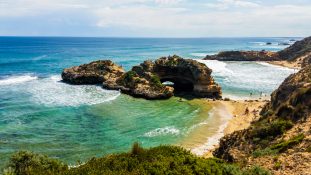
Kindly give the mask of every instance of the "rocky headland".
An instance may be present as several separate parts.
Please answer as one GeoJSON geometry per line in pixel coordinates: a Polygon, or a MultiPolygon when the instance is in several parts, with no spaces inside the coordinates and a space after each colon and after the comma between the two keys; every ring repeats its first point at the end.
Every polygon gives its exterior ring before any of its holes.
{"type": "Polygon", "coordinates": [[[272,93],[271,97],[271,101],[266,104],[261,111],[259,117],[251,123],[250,127],[243,130],[234,132],[222,138],[219,147],[213,152],[214,156],[225,160],[229,162],[233,162],[241,164],[245,166],[259,165],[268,169],[275,174],[307,174],[311,169],[311,132],[310,128],[311,124],[311,65],[307,65],[297,73],[290,76],[281,84],[279,88],[272,93]]]}
{"type": "Polygon", "coordinates": [[[204,59],[206,60],[210,60],[229,61],[277,61],[281,60],[276,52],[264,51],[264,50],[262,51],[225,51],[221,52],[216,55],[210,55],[212,56],[207,55],[204,59]]]}
{"type": "Polygon", "coordinates": [[[163,99],[168,98],[174,95],[174,92],[183,92],[198,97],[204,97],[217,99],[221,98],[221,88],[214,80],[211,75],[212,71],[206,65],[190,59],[184,59],[175,55],[176,56],[163,57],[153,61],[145,61],[139,65],[133,67],[130,71],[126,72],[119,66],[109,60],[105,60],[95,61],[88,64],[84,64],[80,66],[64,69],[62,73],[62,77],[63,81],[72,84],[103,84],[104,88],[112,90],[119,90],[135,97],[140,97],[148,99],[163,99]],[[167,86],[162,83],[168,81],[175,84],[172,86],[167,86]]]}
{"type": "Polygon", "coordinates": [[[293,67],[302,67],[306,66],[311,63],[311,37],[307,37],[300,41],[297,41],[292,45],[278,52],[264,51],[266,50],[258,51],[224,51],[219,53],[215,55],[208,55],[203,59],[208,60],[231,61],[263,61],[273,63],[284,66],[293,67]]]}

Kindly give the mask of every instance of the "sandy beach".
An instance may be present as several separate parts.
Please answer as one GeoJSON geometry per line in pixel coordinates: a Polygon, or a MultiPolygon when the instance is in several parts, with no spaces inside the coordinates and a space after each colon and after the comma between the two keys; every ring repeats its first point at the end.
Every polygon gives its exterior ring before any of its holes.
{"type": "MultiPolygon", "coordinates": [[[[230,134],[236,131],[245,129],[249,127],[252,121],[257,120],[259,117],[259,113],[262,108],[269,101],[266,99],[263,99],[259,100],[238,100],[214,102],[211,102],[211,104],[216,103],[222,103],[231,114],[233,117],[228,121],[227,125],[224,130],[224,135],[230,134]],[[247,108],[249,112],[247,114],[247,108]]],[[[204,153],[204,157],[212,157],[212,151],[219,145],[215,145],[213,149],[211,149],[204,153]]]]}
{"type": "Polygon", "coordinates": [[[282,61],[268,61],[265,63],[268,63],[274,65],[285,67],[293,69],[297,69],[297,70],[301,68],[301,63],[300,63],[296,61],[297,62],[282,61]]]}
{"type": "Polygon", "coordinates": [[[213,117],[217,117],[221,123],[214,122],[217,124],[218,130],[212,134],[207,130],[211,129],[207,127],[203,127],[193,135],[190,135],[186,142],[181,144],[187,148],[191,147],[191,151],[196,154],[205,157],[212,157],[212,153],[215,148],[217,148],[219,139],[225,135],[232,133],[232,132],[245,129],[250,126],[251,122],[259,118],[259,113],[263,106],[268,102],[268,98],[264,99],[250,100],[233,100],[225,101],[223,100],[219,101],[215,101],[208,99],[196,99],[189,102],[192,104],[199,104],[202,108],[202,113],[206,112],[209,110],[211,110],[213,117]],[[204,134],[207,134],[209,139],[205,140],[201,140],[206,139],[206,135],[203,138],[204,134]],[[197,139],[201,139],[200,141],[197,139]],[[204,142],[204,144],[201,143],[204,142]]]}

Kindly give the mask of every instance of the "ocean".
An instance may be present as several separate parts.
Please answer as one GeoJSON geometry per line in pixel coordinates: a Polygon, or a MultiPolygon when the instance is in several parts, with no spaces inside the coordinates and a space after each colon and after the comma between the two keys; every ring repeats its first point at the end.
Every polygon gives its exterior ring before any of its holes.
{"type": "Polygon", "coordinates": [[[289,75],[296,70],[255,62],[230,62],[208,61],[201,60],[204,56],[227,50],[263,50],[277,51],[287,47],[277,43],[289,42],[290,38],[157,38],[93,38],[65,37],[0,37],[0,164],[3,165],[8,159],[11,154],[19,150],[29,150],[55,157],[70,164],[75,164],[76,160],[85,161],[94,156],[99,156],[128,150],[134,141],[138,141],[145,147],[149,147],[164,144],[180,145],[198,126],[205,125],[210,126],[210,132],[218,132],[222,121],[212,116],[212,112],[202,112],[201,106],[185,102],[179,102],[177,98],[151,101],[135,98],[121,94],[117,91],[104,90],[99,86],[69,85],[61,82],[60,74],[64,68],[101,59],[109,59],[122,66],[127,70],[147,59],[154,60],[162,56],[175,55],[195,59],[209,66],[213,71],[214,78],[223,88],[224,97],[236,99],[243,99],[250,98],[249,94],[252,93],[254,97],[262,93],[268,96],[289,75]],[[265,45],[269,41],[272,45],[265,45]]]}

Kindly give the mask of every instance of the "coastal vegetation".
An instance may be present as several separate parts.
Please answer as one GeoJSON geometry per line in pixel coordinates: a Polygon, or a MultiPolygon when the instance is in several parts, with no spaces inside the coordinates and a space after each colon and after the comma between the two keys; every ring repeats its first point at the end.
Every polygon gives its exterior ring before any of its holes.
{"type": "Polygon", "coordinates": [[[156,175],[169,174],[190,174],[223,175],[268,175],[270,173],[262,168],[257,166],[246,168],[242,168],[238,165],[225,163],[223,160],[212,158],[205,159],[205,158],[195,156],[188,151],[180,147],[172,146],[162,146],[146,149],[142,148],[138,143],[134,143],[130,152],[110,155],[99,158],[93,158],[86,162],[75,167],[69,167],[68,165],[64,164],[57,160],[42,155],[24,151],[19,152],[12,156],[8,165],[4,172],[5,175],[30,175],[53,174],[67,175],[88,174],[92,175],[103,174],[152,174],[156,175]]]}

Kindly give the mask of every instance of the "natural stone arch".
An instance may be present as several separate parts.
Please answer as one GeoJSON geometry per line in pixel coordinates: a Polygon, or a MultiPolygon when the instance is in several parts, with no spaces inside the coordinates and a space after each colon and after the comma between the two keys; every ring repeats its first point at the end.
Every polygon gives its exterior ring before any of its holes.
{"type": "Polygon", "coordinates": [[[219,85],[215,83],[213,78],[211,76],[212,70],[207,67],[206,65],[190,59],[186,59],[176,56],[160,58],[154,61],[145,61],[141,64],[132,68],[132,70],[125,73],[121,67],[108,60],[97,61],[82,65],[66,69],[65,68],[62,74],[63,81],[73,84],[94,84],[103,83],[103,87],[107,89],[120,90],[124,93],[126,93],[136,97],[140,97],[148,99],[160,99],[172,97],[175,91],[184,91],[189,94],[199,97],[217,98],[221,98],[221,89],[219,85]],[[165,81],[170,81],[174,83],[174,87],[166,86],[161,83],[165,81]]]}
{"type": "Polygon", "coordinates": [[[180,57],[176,56],[170,57],[163,57],[156,60],[154,62],[150,61],[146,61],[138,66],[134,66],[132,70],[136,72],[140,77],[149,77],[152,75],[157,76],[161,82],[169,81],[174,83],[174,87],[178,91],[185,91],[190,94],[198,97],[221,98],[221,89],[219,85],[215,83],[213,78],[211,76],[212,70],[208,68],[205,64],[189,59],[184,59],[180,57]]]}
{"type": "Polygon", "coordinates": [[[171,82],[173,83],[174,91],[175,92],[192,92],[194,88],[194,84],[190,79],[182,78],[181,78],[177,76],[165,76],[161,77],[160,75],[160,80],[162,83],[165,82],[171,82]]]}

